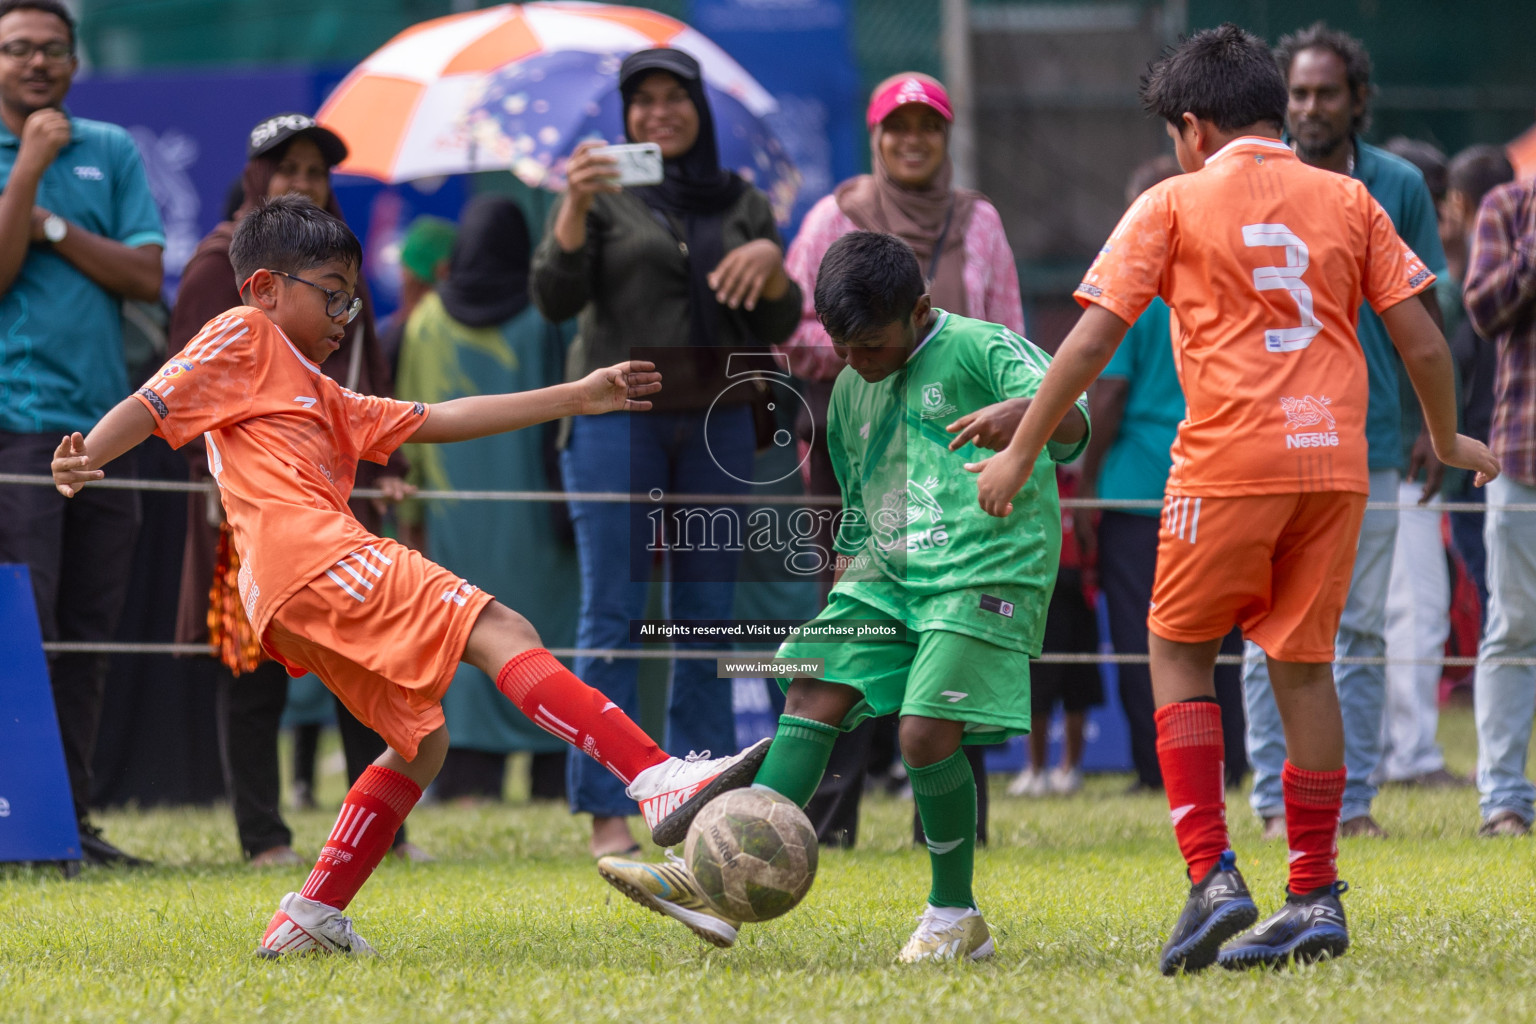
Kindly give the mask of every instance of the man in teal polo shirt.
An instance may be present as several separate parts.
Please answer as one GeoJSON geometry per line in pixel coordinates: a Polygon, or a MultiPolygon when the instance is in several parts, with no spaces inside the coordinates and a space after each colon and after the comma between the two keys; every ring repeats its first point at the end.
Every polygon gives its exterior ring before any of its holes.
{"type": "MultiPolygon", "coordinates": [[[[1276,55],[1288,85],[1287,129],[1296,154],[1309,165],[1356,177],[1387,212],[1401,238],[1437,276],[1446,273],[1434,204],[1420,171],[1410,163],[1357,138],[1367,125],[1371,62],[1360,41],[1319,23],[1281,39],[1276,55]]],[[[1369,779],[1381,760],[1381,725],[1386,683],[1383,666],[1345,664],[1334,669],[1344,723],[1347,778],[1340,818],[1341,836],[1382,836],[1386,833],[1370,814],[1376,788],[1369,779]]],[[[1370,471],[1370,502],[1397,502],[1403,465],[1398,358],[1380,319],[1362,304],[1357,331],[1369,372],[1369,403],[1366,428],[1370,471]]],[[[1384,657],[1386,603],[1398,518],[1395,511],[1370,510],[1365,514],[1348,598],[1335,645],[1338,657],[1384,657]]],[[[1285,837],[1280,775],[1285,754],[1283,735],[1264,659],[1254,645],[1247,644],[1243,676],[1248,715],[1248,744],[1255,777],[1250,803],[1263,822],[1265,838],[1285,837]]],[[[1432,288],[1419,296],[1438,325],[1442,318],[1432,288]]]]}
{"type": "MultiPolygon", "coordinates": [[[[74,20],[57,0],[0,1],[0,336],[0,472],[49,476],[52,453],[65,433],[89,429],[128,390],[120,324],[121,299],[157,300],[162,282],[163,231],[140,158],[129,135],[118,126],[71,117],[61,107],[76,68],[74,20]]],[[[100,490],[85,501],[67,501],[50,486],[0,486],[0,561],[28,564],[44,640],[110,642],[125,596],[139,514],[136,491],[100,490]]],[[[85,861],[92,863],[139,863],[104,840],[88,820],[92,760],[104,692],[106,657],[92,654],[62,654],[49,658],[50,675],[85,861]]]]}

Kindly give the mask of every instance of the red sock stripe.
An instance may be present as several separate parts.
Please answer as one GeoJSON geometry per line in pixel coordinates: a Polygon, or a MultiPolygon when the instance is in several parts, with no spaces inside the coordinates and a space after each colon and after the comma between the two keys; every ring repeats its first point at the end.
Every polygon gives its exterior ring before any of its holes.
{"type": "Polygon", "coordinates": [[[1230,846],[1225,817],[1225,796],[1223,772],[1224,749],[1218,704],[1204,702],[1185,702],[1166,705],[1156,713],[1157,752],[1177,841],[1193,882],[1200,882],[1230,846]]]}
{"type": "Polygon", "coordinates": [[[1346,770],[1342,768],[1332,772],[1317,772],[1299,769],[1287,760],[1281,770],[1289,852],[1289,890],[1299,894],[1330,885],[1337,880],[1337,835],[1342,797],[1346,779],[1346,770]]]}
{"type": "Polygon", "coordinates": [[[1340,808],[1346,781],[1347,772],[1343,768],[1330,772],[1318,772],[1301,769],[1286,760],[1282,772],[1282,782],[1286,801],[1301,806],[1320,808],[1340,808]]]}
{"type": "Polygon", "coordinates": [[[510,659],[497,675],[496,687],[538,726],[601,763],[626,783],[632,782],[642,770],[667,760],[667,755],[618,706],[599,691],[580,680],[545,649],[533,649],[510,659]]]}
{"type": "Polygon", "coordinates": [[[385,803],[402,821],[420,799],[423,790],[414,781],[402,774],[378,765],[370,765],[359,778],[355,788],[355,792],[372,796],[385,803]]]}
{"type": "Polygon", "coordinates": [[[387,852],[400,825],[420,797],[421,789],[408,777],[377,765],[370,765],[349,791],[315,866],[301,892],[303,897],[344,910],[387,852]]]}
{"type": "Polygon", "coordinates": [[[1158,748],[1224,746],[1219,707],[1214,703],[1202,702],[1179,702],[1166,705],[1155,713],[1158,748]]]}
{"type": "Polygon", "coordinates": [[[556,673],[567,671],[546,649],[536,648],[525,652],[509,660],[498,673],[496,685],[513,703],[521,708],[534,687],[556,673]]]}

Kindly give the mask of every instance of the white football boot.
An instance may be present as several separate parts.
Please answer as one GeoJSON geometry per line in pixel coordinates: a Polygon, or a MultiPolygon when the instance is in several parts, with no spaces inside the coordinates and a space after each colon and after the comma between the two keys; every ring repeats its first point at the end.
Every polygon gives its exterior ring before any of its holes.
{"type": "Polygon", "coordinates": [[[670,758],[641,772],[627,788],[627,796],[636,801],[657,845],[669,847],[683,842],[694,818],[711,799],[724,792],[751,785],[772,741],[767,737],[733,757],[710,759],[709,752],[691,753],[685,758],[670,758]]]}
{"type": "Polygon", "coordinates": [[[919,919],[918,927],[900,952],[898,958],[901,963],[915,963],[923,961],[979,960],[993,955],[994,945],[988,928],[979,912],[971,908],[940,908],[929,905],[919,919]]]}
{"type": "Polygon", "coordinates": [[[735,942],[741,923],[722,914],[705,895],[683,861],[669,850],[665,863],[646,863],[610,855],[599,860],[598,871],[605,880],[641,906],[679,921],[699,936],[717,947],[730,948],[735,942]]]}
{"type": "Polygon", "coordinates": [[[351,920],[335,908],[308,899],[292,891],[284,896],[255,954],[270,959],[298,953],[336,953],[366,956],[375,955],[376,950],[353,930],[351,920]]]}

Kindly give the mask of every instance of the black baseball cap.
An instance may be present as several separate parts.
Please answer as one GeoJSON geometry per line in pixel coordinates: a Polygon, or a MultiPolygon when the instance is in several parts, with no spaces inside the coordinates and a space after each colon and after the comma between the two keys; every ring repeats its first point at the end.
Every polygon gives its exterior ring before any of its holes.
{"type": "Polygon", "coordinates": [[[282,147],[296,137],[305,136],[315,142],[328,166],[334,166],[345,160],[349,152],[347,146],[337,134],[320,125],[311,117],[302,113],[290,112],[275,115],[262,121],[251,130],[248,137],[248,158],[269,153],[282,147]]]}
{"type": "Polygon", "coordinates": [[[626,97],[636,89],[643,74],[652,71],[665,71],[685,82],[698,82],[702,77],[700,66],[696,59],[683,51],[673,48],[653,48],[632,53],[622,62],[619,73],[620,92],[626,97]]]}

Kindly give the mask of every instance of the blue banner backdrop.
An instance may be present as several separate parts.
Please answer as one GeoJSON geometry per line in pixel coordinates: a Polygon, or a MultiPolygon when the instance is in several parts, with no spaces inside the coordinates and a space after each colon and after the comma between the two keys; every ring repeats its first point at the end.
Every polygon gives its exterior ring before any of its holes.
{"type": "Polygon", "coordinates": [[[781,109],[768,121],[802,175],[802,185],[786,231],[786,245],[809,208],[843,180],[860,172],[860,149],[868,144],[862,125],[862,100],[850,36],[851,0],[692,0],[690,23],[728,52],[775,97],[781,109]]]}
{"type": "MultiPolygon", "coordinates": [[[[202,237],[220,221],[227,195],[246,164],[246,140],[250,128],[272,114],[288,111],[311,113],[346,71],[297,69],[236,74],[155,74],[81,79],[75,83],[66,102],[74,115],[120,124],[133,135],[145,162],[150,184],[166,228],[166,299],[173,303],[182,268],[202,237]]],[[[381,320],[396,306],[399,289],[398,262],[394,246],[405,225],[418,214],[430,213],[456,220],[467,193],[462,177],[391,186],[353,177],[337,177],[333,184],[344,215],[365,245],[365,268],[381,320]]]]}

